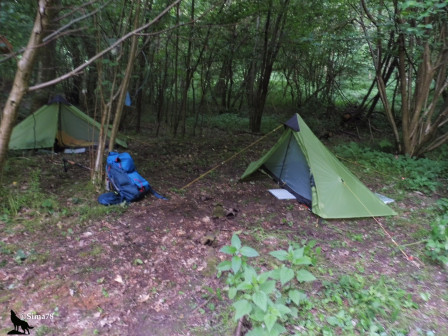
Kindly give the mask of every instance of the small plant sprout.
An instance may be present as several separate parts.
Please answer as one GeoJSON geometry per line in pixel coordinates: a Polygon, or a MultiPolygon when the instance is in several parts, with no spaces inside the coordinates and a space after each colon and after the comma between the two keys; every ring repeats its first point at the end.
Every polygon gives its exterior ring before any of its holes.
{"type": "Polygon", "coordinates": [[[258,252],[254,249],[250,247],[246,246],[242,246],[241,241],[238,235],[234,234],[232,237],[230,246],[224,246],[220,251],[224,253],[232,256],[231,261],[225,261],[221,262],[218,266],[218,270],[222,272],[232,270],[234,274],[238,272],[241,268],[246,266],[246,262],[245,257],[255,257],[259,256],[258,252]]]}

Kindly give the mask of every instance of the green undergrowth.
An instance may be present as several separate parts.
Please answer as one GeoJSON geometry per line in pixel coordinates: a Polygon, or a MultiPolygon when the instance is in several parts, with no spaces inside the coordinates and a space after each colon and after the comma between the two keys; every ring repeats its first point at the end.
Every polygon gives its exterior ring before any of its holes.
{"type": "Polygon", "coordinates": [[[340,145],[335,148],[335,152],[339,158],[356,170],[362,170],[365,175],[378,176],[382,179],[384,184],[393,184],[395,189],[399,189],[411,191],[418,191],[430,195],[443,188],[446,182],[446,177],[448,173],[448,158],[435,159],[423,158],[418,159],[403,155],[395,155],[376,150],[352,142],[346,145],[340,145]]]}
{"type": "Polygon", "coordinates": [[[96,203],[96,193],[90,181],[75,181],[69,178],[62,179],[56,176],[52,182],[50,176],[44,176],[42,169],[37,167],[41,158],[36,156],[28,159],[29,166],[24,168],[28,172],[18,175],[16,168],[21,169],[16,166],[9,168],[3,177],[3,182],[8,179],[9,183],[4,183],[0,188],[0,221],[6,223],[8,229],[13,229],[18,223],[27,231],[35,231],[50,225],[54,225],[61,221],[79,224],[89,220],[99,218],[110,213],[122,213],[125,209],[121,207],[105,207],[96,203]],[[47,186],[51,184],[59,185],[59,190],[49,190],[47,186]]]}
{"type": "MultiPolygon", "coordinates": [[[[231,113],[224,113],[219,115],[205,116],[201,117],[202,119],[201,123],[211,129],[216,128],[227,133],[231,133],[250,132],[249,121],[249,117],[231,113]]],[[[280,123],[286,121],[274,116],[268,116],[263,117],[261,124],[261,133],[266,133],[272,130],[277,127],[280,123]]],[[[194,124],[194,119],[190,118],[187,123],[192,128],[194,124]]]]}
{"type": "Polygon", "coordinates": [[[13,180],[9,186],[5,186],[0,189],[1,211],[0,220],[7,222],[22,218],[20,217],[26,214],[27,218],[40,217],[47,215],[53,215],[58,208],[58,202],[55,196],[44,193],[40,187],[41,175],[41,171],[38,169],[32,171],[28,177],[27,183],[13,180]]]}
{"type": "Polygon", "coordinates": [[[418,308],[418,304],[413,301],[411,294],[400,288],[399,284],[392,278],[383,276],[376,278],[354,273],[350,275],[343,275],[335,281],[323,281],[324,290],[317,296],[322,298],[315,303],[326,310],[326,315],[319,318],[325,335],[336,335],[341,332],[347,335],[363,334],[374,335],[407,335],[409,331],[406,325],[406,318],[402,316],[404,311],[418,308]]]}
{"type": "Polygon", "coordinates": [[[221,262],[217,267],[219,277],[226,275],[222,281],[225,290],[232,304],[234,324],[246,320],[249,327],[248,336],[311,335],[370,335],[374,336],[393,335],[407,335],[409,331],[407,313],[418,308],[418,304],[413,300],[412,295],[405,290],[392,277],[378,276],[370,276],[356,273],[329,278],[322,275],[314,275],[320,262],[321,251],[314,240],[302,245],[291,241],[287,249],[270,251],[267,256],[260,256],[256,250],[242,243],[237,234],[233,234],[230,245],[222,247],[221,252],[230,256],[228,260],[221,262]],[[267,258],[271,258],[272,262],[266,262],[267,258]]]}
{"type": "MultiPolygon", "coordinates": [[[[52,237],[65,237],[74,235],[77,230],[90,223],[113,213],[119,214],[125,211],[125,207],[118,206],[114,207],[106,207],[97,203],[94,189],[89,181],[76,181],[63,175],[58,177],[50,168],[44,169],[39,167],[41,162],[45,157],[33,156],[26,159],[27,166],[23,165],[23,160],[10,160],[10,164],[3,177],[3,182],[8,181],[10,183],[4,183],[0,189],[0,228],[4,235],[10,235],[23,233],[35,236],[42,234],[48,238],[52,237]],[[22,167],[18,167],[17,163],[22,163],[22,167]]],[[[29,263],[43,264],[51,257],[49,251],[36,252],[36,246],[31,245],[26,248],[0,241],[0,268],[5,266],[7,262],[13,260],[16,264],[29,263]]]]}
{"type": "Polygon", "coordinates": [[[448,199],[444,198],[439,203],[443,204],[445,211],[441,215],[437,217],[431,222],[430,227],[429,236],[426,240],[426,255],[432,260],[443,265],[448,266],[448,199]]]}

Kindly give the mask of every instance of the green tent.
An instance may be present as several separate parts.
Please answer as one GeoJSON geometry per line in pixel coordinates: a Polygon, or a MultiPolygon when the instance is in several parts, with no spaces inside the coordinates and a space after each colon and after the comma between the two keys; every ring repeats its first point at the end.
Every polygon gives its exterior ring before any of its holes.
{"type": "MultiPolygon", "coordinates": [[[[58,96],[48,104],[43,106],[14,127],[9,144],[9,148],[14,150],[21,149],[53,148],[56,144],[60,147],[84,147],[97,145],[100,131],[100,124],[77,108],[67,102],[64,98],[58,96]]],[[[116,143],[123,147],[127,147],[126,141],[117,138],[116,143]]],[[[110,130],[107,134],[110,135],[110,130]]]]}
{"type": "Polygon", "coordinates": [[[290,120],[286,122],[284,131],[277,143],[259,160],[251,163],[240,179],[245,179],[260,168],[274,178],[282,187],[292,193],[298,201],[310,207],[313,213],[323,218],[349,218],[383,216],[395,215],[396,213],[382,201],[361,182],[333,155],[313,133],[297,113],[290,120]]]}

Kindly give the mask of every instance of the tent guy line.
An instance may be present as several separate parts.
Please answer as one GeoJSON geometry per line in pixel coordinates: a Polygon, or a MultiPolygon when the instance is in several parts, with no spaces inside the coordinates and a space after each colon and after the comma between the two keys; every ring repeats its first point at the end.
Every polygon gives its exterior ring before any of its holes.
{"type": "MultiPolygon", "coordinates": [[[[414,264],[417,268],[420,268],[420,265],[425,265],[417,258],[407,254],[402,247],[404,245],[399,245],[393,237],[386,229],[382,223],[373,215],[372,214],[372,219],[376,222],[396,247],[397,247],[407,260],[414,264]],[[417,262],[416,259],[419,260],[420,264],[417,262]]],[[[360,200],[358,201],[365,207],[366,211],[370,212],[369,211],[368,207],[360,200]]],[[[357,195],[351,190],[349,186],[347,186],[347,187],[354,196],[357,197],[357,195]]]]}
{"type": "Polygon", "coordinates": [[[275,132],[283,126],[284,125],[279,125],[274,129],[263,136],[257,140],[247,146],[240,151],[230,157],[224,161],[223,161],[215,166],[192,181],[186,185],[179,190],[183,190],[187,188],[193,184],[206,176],[221,166],[225,164],[233,159],[248,149],[264,139],[265,138],[271,134],[275,132]]]}

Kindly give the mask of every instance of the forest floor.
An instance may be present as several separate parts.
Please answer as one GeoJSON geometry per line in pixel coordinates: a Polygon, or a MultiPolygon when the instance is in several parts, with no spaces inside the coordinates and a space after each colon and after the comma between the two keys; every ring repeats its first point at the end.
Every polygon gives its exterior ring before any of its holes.
{"type": "MultiPolygon", "coordinates": [[[[219,250],[229,244],[233,233],[238,232],[243,244],[253,247],[263,256],[274,250],[287,249],[289,243],[315,240],[322,251],[313,272],[317,278],[308,289],[308,295],[318,302],[329,293],[328,281],[337,283],[341,276],[348,275],[372,279],[386,278],[412,297],[413,307],[399,307],[401,317],[391,322],[384,315],[376,318],[391,335],[399,335],[393,330],[407,330],[408,335],[448,335],[447,271],[425,259],[422,243],[403,248],[415,261],[407,261],[374,219],[338,220],[321,220],[303,206],[292,200],[277,200],[267,191],[279,187],[263,174],[243,182],[238,180],[250,161],[256,159],[275,142],[278,135],[271,136],[227,162],[220,164],[260,137],[248,134],[229,135],[216,131],[204,137],[177,139],[156,139],[148,137],[129,140],[129,151],[134,159],[138,170],[166,200],[160,200],[150,195],[143,200],[126,206],[102,207],[96,203],[97,194],[89,186],[90,171],[74,164],[64,173],[61,155],[43,154],[28,157],[18,156],[10,158],[3,182],[24,191],[31,189],[33,172],[40,170],[40,193],[43,203],[40,213],[22,206],[13,220],[4,214],[0,219],[0,333],[4,335],[13,329],[10,310],[27,319],[33,335],[142,335],[160,336],[195,335],[233,335],[235,326],[231,304],[224,289],[224,277],[217,278],[216,264],[229,258],[219,250]],[[182,191],[182,187],[214,166],[215,170],[182,191]]],[[[399,214],[394,218],[378,218],[399,245],[417,242],[428,227],[424,209],[430,209],[438,197],[410,192],[391,205],[399,214]]],[[[359,329],[333,323],[327,318],[349,304],[345,301],[333,311],[326,312],[317,304],[309,309],[308,317],[328,326],[334,335],[360,334],[359,329]]],[[[89,166],[89,154],[76,154],[65,158],[89,166]]],[[[373,189],[382,184],[380,176],[370,176],[366,184],[373,189]]],[[[305,333],[306,327],[300,326],[295,331],[305,333]]]]}

